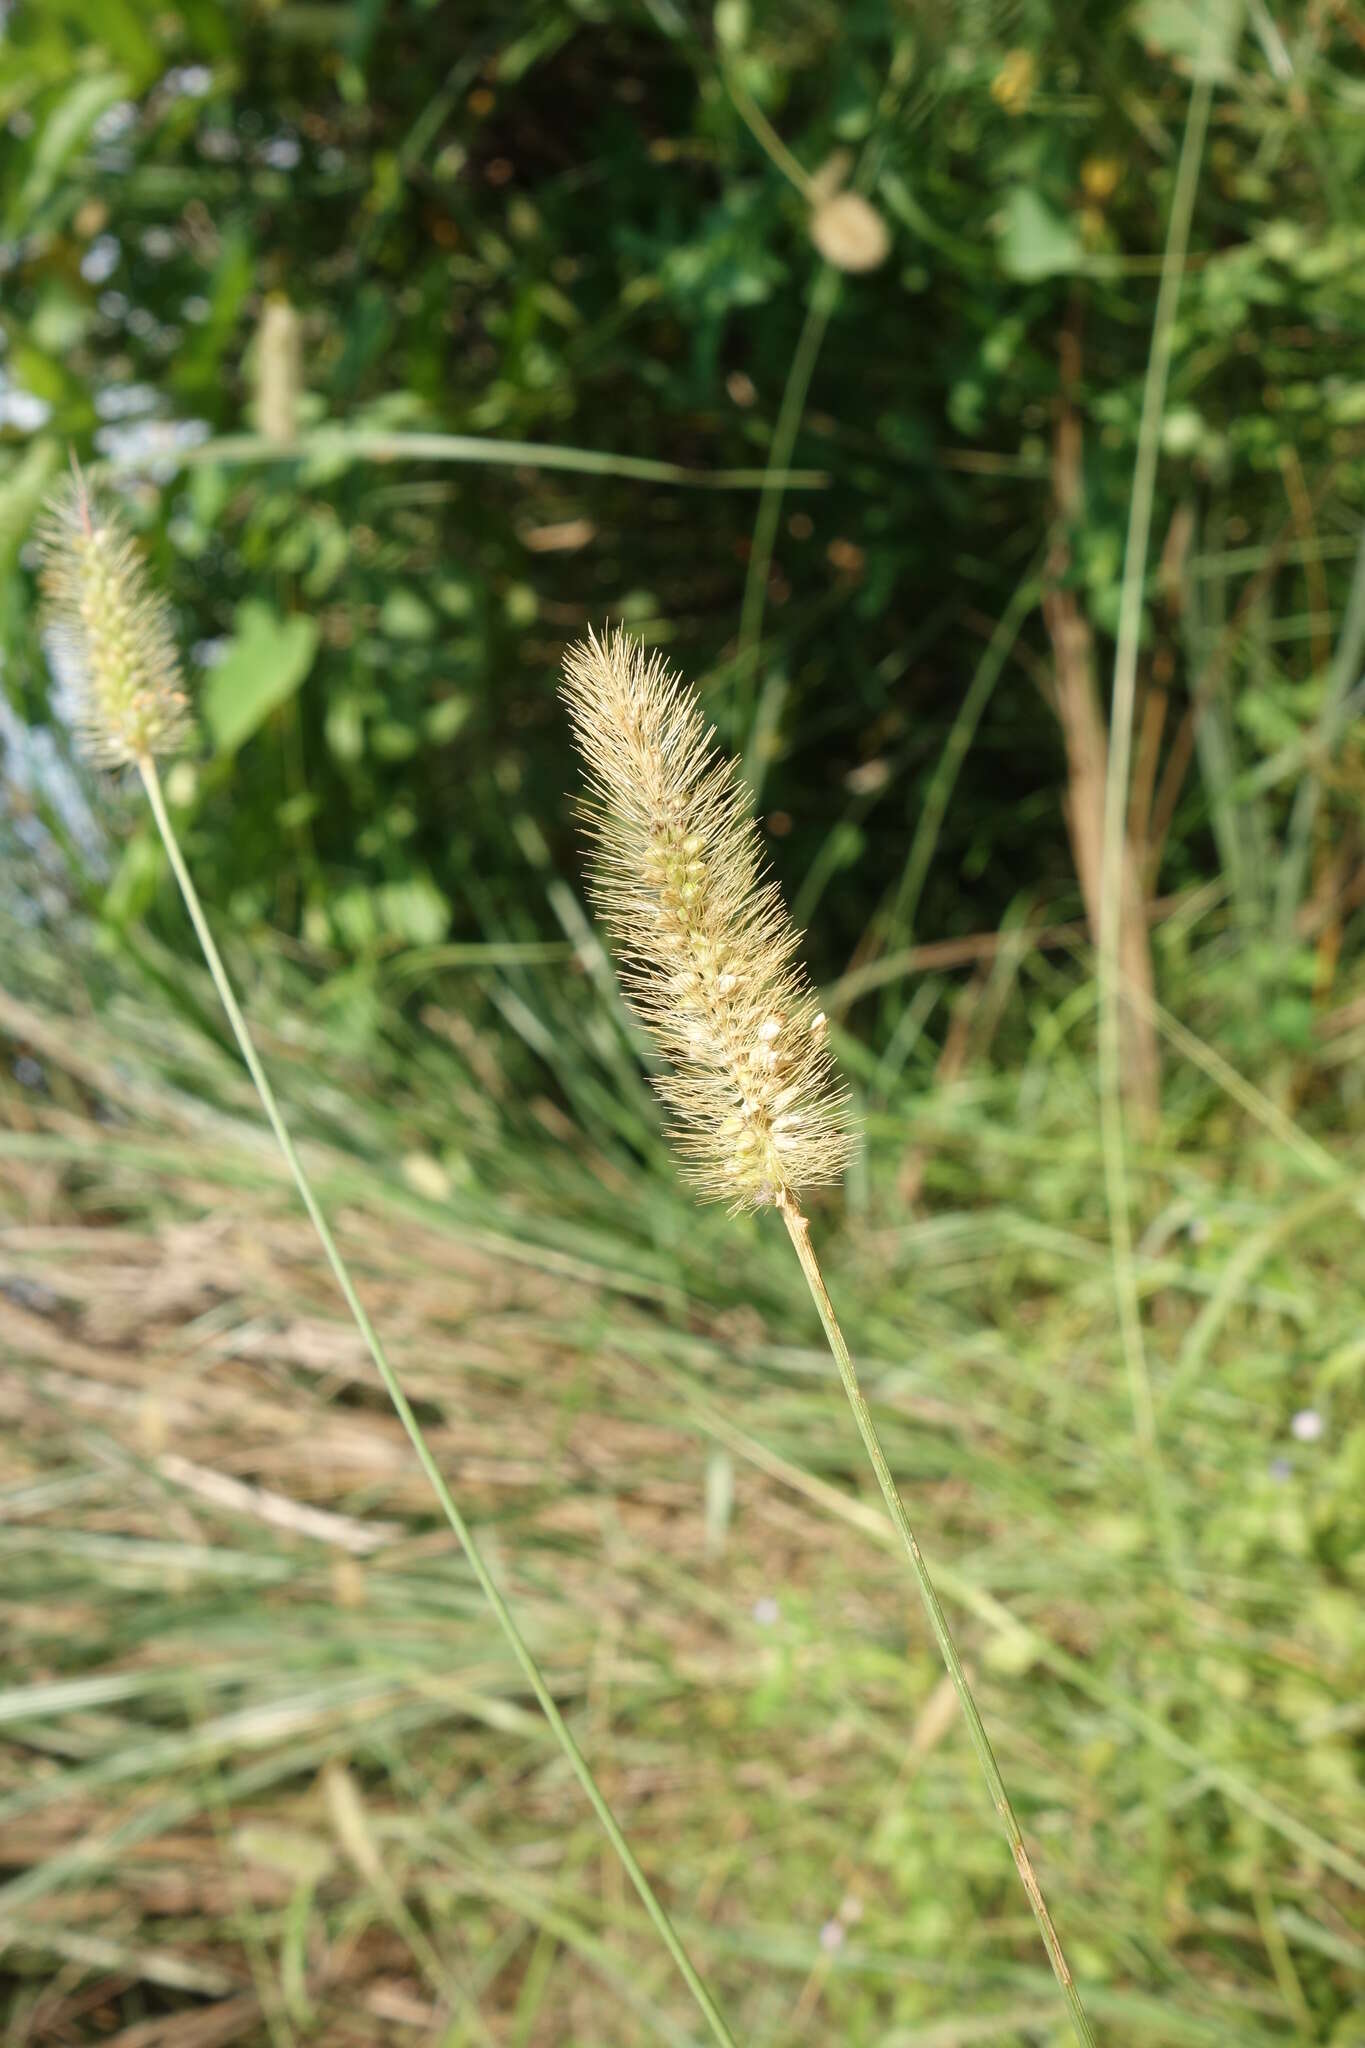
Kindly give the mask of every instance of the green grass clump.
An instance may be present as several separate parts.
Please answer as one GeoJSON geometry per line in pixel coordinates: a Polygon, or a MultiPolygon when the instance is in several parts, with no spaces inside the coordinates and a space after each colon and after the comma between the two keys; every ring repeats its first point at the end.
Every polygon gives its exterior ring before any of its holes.
{"type": "MultiPolygon", "coordinates": [[[[193,1020],[209,991],[188,975],[179,1022],[124,955],[66,965],[11,924],[2,1029],[28,1062],[4,1098],[5,1533],[11,1683],[1,1698],[9,2024],[93,2038],[100,2024],[187,2026],[198,2008],[238,2040],[424,2038],[462,1986],[497,2037],[562,2043],[687,2037],[686,1998],[654,1951],[402,1448],[219,1036],[193,1020]]],[[[1084,1015],[1080,975],[1023,951],[1015,1029],[1033,1017],[1031,1057],[1002,1073],[983,1055],[933,1095],[907,1085],[871,1116],[864,1196],[828,1252],[897,1478],[915,1501],[944,1599],[1102,2033],[1149,2043],[1349,2039],[1361,1992],[1365,1814],[1354,1758],[1361,1673],[1360,1271],[1351,1129],[1318,1125],[1311,1164],[1182,1063],[1161,1142],[1136,1151],[1137,1279],[1187,1580],[1170,1584],[1131,1453],[1083,1043],[1052,1020],[1084,1015]]],[[[525,1131],[511,1101],[471,1143],[460,1110],[479,1054],[391,1020],[391,1075],[341,1073],[295,969],[267,957],[252,973],[249,1004],[310,1165],[442,1465],[459,1480],[570,1722],[607,1766],[605,1787],[741,2038],[1053,2041],[1056,1999],[987,1815],[972,1758],[789,1275],[781,1234],[692,1213],[663,1170],[623,1182],[584,1133],[525,1131]]],[[[1182,1012],[1214,1022],[1220,996],[1189,969],[1182,1012]]]]}

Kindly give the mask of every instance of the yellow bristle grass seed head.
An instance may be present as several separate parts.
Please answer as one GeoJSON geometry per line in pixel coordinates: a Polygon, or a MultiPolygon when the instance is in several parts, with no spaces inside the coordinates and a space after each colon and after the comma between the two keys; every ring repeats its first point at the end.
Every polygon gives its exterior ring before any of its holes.
{"type": "Polygon", "coordinates": [[[83,749],[101,765],[116,767],[181,750],[190,734],[190,717],[169,607],[152,583],[140,550],[110,506],[91,490],[80,470],[74,472],[48,501],[39,531],[45,630],[51,635],[61,677],[73,685],[77,700],[74,723],[83,749]]]}
{"type": "Polygon", "coordinates": [[[724,757],[689,685],[622,630],[579,642],[566,654],[563,693],[588,776],[593,902],[618,952],[627,999],[663,1054],[670,1070],[656,1081],[688,1179],[704,1199],[726,1200],[735,1211],[773,1204],[798,1209],[803,1191],[839,1179],[853,1145],[846,1097],[835,1079],[824,1015],[797,953],[799,940],[776,883],[767,878],[764,849],[737,763],[724,757]]]}

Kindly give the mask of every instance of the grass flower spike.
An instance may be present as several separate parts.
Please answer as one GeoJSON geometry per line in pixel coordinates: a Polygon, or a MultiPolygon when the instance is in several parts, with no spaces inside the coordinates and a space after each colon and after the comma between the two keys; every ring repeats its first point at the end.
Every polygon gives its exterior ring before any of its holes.
{"type": "Polygon", "coordinates": [[[804,1190],[839,1178],[851,1145],[846,1099],[837,1087],[817,999],[795,957],[799,940],[776,884],[765,879],[762,844],[736,764],[716,752],[713,734],[688,686],[662,662],[620,631],[577,644],[566,657],[564,692],[577,742],[589,770],[593,899],[620,953],[628,998],[670,1064],[656,1086],[670,1112],[687,1173],[704,1197],[728,1200],[733,1209],[779,1208],[821,1322],[864,1447],[902,1546],[1081,2048],[1094,2048],[1094,2037],[950,1629],[908,1517],[823,1278],[801,1203],[804,1190]]]}
{"type": "Polygon", "coordinates": [[[581,642],[567,656],[565,694],[576,738],[590,771],[595,903],[619,950],[630,1000],[670,1065],[657,1082],[688,1177],[704,1198],[728,1201],[735,1210],[798,1202],[803,1191],[839,1179],[851,1148],[846,1098],[835,1083],[825,1019],[804,971],[794,957],[799,941],[776,884],[765,880],[763,847],[737,767],[716,751],[713,734],[687,684],[623,632],[581,642]]]}
{"type": "Polygon", "coordinates": [[[79,692],[75,725],[85,750],[102,765],[117,767],[180,751],[189,736],[190,719],[169,607],[150,582],[141,554],[116,513],[92,494],[78,469],[49,503],[40,533],[47,626],[55,643],[60,664],[79,692]]]}

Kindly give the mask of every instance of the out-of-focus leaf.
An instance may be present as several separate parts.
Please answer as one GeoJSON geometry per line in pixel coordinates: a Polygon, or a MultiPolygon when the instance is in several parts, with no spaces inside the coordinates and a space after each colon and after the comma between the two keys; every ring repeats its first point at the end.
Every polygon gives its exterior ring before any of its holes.
{"type": "Polygon", "coordinates": [[[117,866],[105,890],[102,903],[103,915],[112,926],[121,928],[143,917],[154,900],[164,858],[160,843],[151,827],[147,825],[133,834],[124,847],[117,866]]]}
{"type": "Polygon", "coordinates": [[[574,18],[567,13],[558,17],[546,9],[544,18],[501,50],[498,60],[498,77],[500,85],[505,87],[515,82],[562,46],[574,30],[574,18]]]}
{"type": "Polygon", "coordinates": [[[1036,281],[1077,269],[1082,261],[1083,250],[1079,235],[1065,219],[1054,212],[1036,192],[1027,188],[1016,188],[1007,202],[999,247],[1001,265],[1007,274],[1022,281],[1036,281]]]}
{"type": "Polygon", "coordinates": [[[381,922],[387,931],[416,945],[437,943],[449,930],[451,912],[448,900],[427,873],[417,872],[402,881],[382,885],[375,895],[381,922]]]}
{"type": "Polygon", "coordinates": [[[5,213],[5,232],[10,235],[23,232],[46,201],[66,163],[81,148],[100,115],[129,93],[129,81],[123,72],[107,71],[78,79],[54,104],[36,137],[27,172],[5,213]]]}
{"type": "Polygon", "coordinates": [[[61,460],[61,452],[56,440],[45,437],[31,441],[19,459],[0,479],[0,575],[9,569],[27,536],[50,481],[61,460]]]}
{"type": "Polygon", "coordinates": [[[389,592],[382,605],[380,615],[380,629],[391,638],[423,640],[431,638],[435,628],[435,616],[431,609],[417,593],[408,587],[400,585],[389,592]]]}
{"type": "Polygon", "coordinates": [[[174,364],[174,380],[182,389],[195,390],[216,380],[222,356],[235,331],[241,310],[254,282],[253,248],[244,230],[235,227],[224,232],[207,295],[208,313],[202,324],[187,337],[174,364]]]}
{"type": "Polygon", "coordinates": [[[90,39],[112,55],[132,75],[126,89],[134,93],[156,76],[162,61],[157,42],[148,25],[146,9],[135,0],[67,0],[67,11],[82,21],[90,39]]]}
{"type": "Polygon", "coordinates": [[[222,661],[211,671],[201,695],[202,716],[218,753],[233,753],[255,732],[273,710],[288,699],[301,684],[311,665],[318,645],[318,630],[311,618],[296,614],[283,619],[262,601],[247,600],[238,608],[234,638],[222,661]]]}
{"type": "Polygon", "coordinates": [[[446,744],[456,736],[467,721],[472,708],[470,698],[457,692],[439,701],[428,710],[423,721],[427,737],[436,745],[446,744]]]}
{"type": "Polygon", "coordinates": [[[16,383],[26,391],[50,406],[70,405],[88,414],[89,404],[82,381],[60,361],[45,351],[22,340],[14,345],[8,359],[8,366],[16,383]]]}
{"type": "Polygon", "coordinates": [[[183,21],[195,46],[206,55],[223,56],[229,55],[233,47],[234,23],[226,8],[218,4],[218,0],[179,0],[178,12],[183,21]]]}
{"type": "Polygon", "coordinates": [[[1244,0],[1142,0],[1130,17],[1131,25],[1146,46],[1179,62],[1191,75],[1223,83],[1234,76],[1236,51],[1242,32],[1245,9],[1244,0]]]}

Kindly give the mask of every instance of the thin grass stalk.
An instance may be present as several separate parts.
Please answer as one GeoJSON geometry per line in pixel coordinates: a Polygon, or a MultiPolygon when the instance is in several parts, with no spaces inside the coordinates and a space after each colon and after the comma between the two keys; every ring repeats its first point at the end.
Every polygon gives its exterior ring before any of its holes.
{"type": "MultiPolygon", "coordinates": [[[[314,457],[383,463],[429,461],[533,468],[706,490],[765,490],[775,482],[773,470],[748,467],[707,470],[650,458],[621,455],[557,444],[427,432],[381,432],[329,425],[301,433],[287,447],[259,433],[221,436],[168,454],[165,460],[190,469],[210,464],[243,464],[306,460],[314,457]]],[[[824,490],[830,482],[828,472],[814,469],[782,470],[775,478],[783,490],[824,490]]],[[[110,474],[137,464],[112,462],[103,465],[110,474]]]]}
{"type": "Polygon", "coordinates": [[[770,574],[785,491],[790,488],[790,464],[821,346],[840,290],[840,273],[828,264],[820,264],[806,315],[792,358],[771,443],[770,467],[766,470],[752,540],[741,609],[737,659],[737,687],[739,695],[734,724],[735,739],[745,750],[745,779],[757,791],[765,765],[758,755],[749,729],[754,687],[754,676],[770,574]]]}
{"type": "Polygon", "coordinates": [[[702,1199],[727,1202],[732,1214],[776,1206],[781,1211],[820,1316],[862,1439],[911,1567],[1081,2047],[1094,2048],[1094,2039],[947,1623],[908,1520],[810,1244],[803,1193],[841,1178],[855,1144],[846,1096],[833,1066],[826,1019],[797,955],[799,939],[777,885],[767,875],[764,851],[738,762],[722,756],[700,707],[682,677],[622,630],[578,643],[566,656],[563,693],[589,785],[584,811],[593,851],[591,894],[622,959],[624,993],[668,1064],[654,1079],[686,1177],[702,1199]]]}
{"type": "Polygon", "coordinates": [[[358,1294],[290,1134],[236,998],[169,817],[155,760],[142,754],[135,761],[159,833],[215,987],[269,1123],[337,1283],[395,1411],[488,1604],[569,1765],[637,1893],[650,1920],[721,2048],[736,2048],[734,2038],[629,1845],[486,1564],[472,1532],[454,1500],[381,1341],[358,1294]]]}
{"type": "Polygon", "coordinates": [[[1295,918],[1305,891],[1315,823],[1323,785],[1323,764],[1331,759],[1346,727],[1350,689],[1359,681],[1359,668],[1365,648],[1365,536],[1362,532],[1355,559],[1345,613],[1328,674],[1324,700],[1312,738],[1313,752],[1295,798],[1280,868],[1275,901],[1274,928],[1278,942],[1286,948],[1293,944],[1295,918]]]}
{"type": "Polygon", "coordinates": [[[954,1640],[882,1446],[850,1352],[837,1319],[809,1233],[809,1223],[793,1199],[780,1199],[778,1204],[833,1355],[854,1419],[889,1513],[905,1549],[928,1620],[967,1724],[969,1735],[1031,1907],[1078,2042],[1085,2048],[1095,2048],[1095,2038],[1010,1800],[997,1761],[954,1640]]]}
{"type": "Polygon", "coordinates": [[[1097,1055],[1101,1135],[1119,1325],[1136,1438],[1166,1568],[1175,1587],[1185,1579],[1181,1541],[1165,1478],[1134,1267],[1120,1068],[1120,966],[1121,878],[1146,561],[1151,529],[1160,438],[1179,297],[1211,99],[1211,82],[1199,77],[1191,91],[1168,228],[1143,397],[1120,597],[1103,819],[1098,944],[1099,1025],[1097,1055]]]}
{"type": "Polygon", "coordinates": [[[961,702],[922,802],[910,850],[888,911],[878,913],[874,929],[877,948],[888,943],[899,946],[907,945],[913,933],[921,894],[934,854],[960,768],[970,749],[977,727],[1023,626],[1040,597],[1039,563],[1036,558],[1018,585],[992,633],[961,702]]]}

